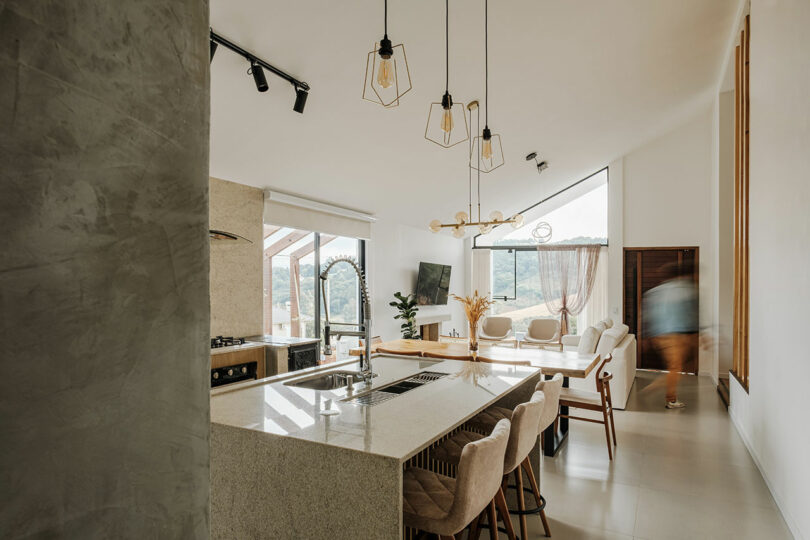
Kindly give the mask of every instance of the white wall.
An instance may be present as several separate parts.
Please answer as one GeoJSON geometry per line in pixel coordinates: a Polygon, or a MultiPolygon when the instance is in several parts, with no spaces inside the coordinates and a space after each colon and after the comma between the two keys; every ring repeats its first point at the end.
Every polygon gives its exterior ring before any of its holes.
{"type": "MultiPolygon", "coordinates": [[[[621,181],[623,185],[622,215],[623,245],[628,248],[638,247],[698,246],[700,250],[700,325],[704,327],[713,325],[713,281],[712,192],[712,109],[707,106],[705,110],[681,126],[629,153],[620,161],[612,165],[610,183],[621,181]],[[621,162],[621,176],[616,170],[621,162]]],[[[611,252],[611,312],[617,308],[621,312],[622,269],[621,250],[617,253],[611,252]]],[[[701,350],[699,366],[700,373],[709,373],[712,366],[712,352],[701,350]]],[[[612,225],[611,232],[618,229],[619,225],[612,225]]],[[[615,239],[611,236],[611,246],[615,239]]]]}
{"type": "MultiPolygon", "coordinates": [[[[394,223],[389,220],[381,219],[372,226],[372,238],[368,245],[368,264],[371,271],[369,278],[372,298],[373,332],[386,340],[401,338],[399,326],[401,322],[392,318],[398,312],[387,304],[394,299],[393,292],[411,293],[415,291],[419,262],[428,262],[452,265],[450,294],[465,295],[465,242],[444,234],[434,234],[428,231],[394,223]]],[[[419,314],[450,314],[453,320],[442,323],[442,332],[446,333],[454,328],[466,336],[466,326],[464,314],[459,302],[449,298],[447,306],[419,306],[419,314]]]]}
{"type": "Polygon", "coordinates": [[[750,387],[747,395],[732,378],[731,414],[761,470],[788,524],[797,538],[810,538],[810,461],[806,458],[810,444],[810,423],[807,418],[807,382],[810,378],[810,354],[793,338],[803,336],[810,325],[810,251],[807,246],[810,235],[810,102],[810,32],[810,3],[805,0],[751,0],[750,157],[750,387]]]}

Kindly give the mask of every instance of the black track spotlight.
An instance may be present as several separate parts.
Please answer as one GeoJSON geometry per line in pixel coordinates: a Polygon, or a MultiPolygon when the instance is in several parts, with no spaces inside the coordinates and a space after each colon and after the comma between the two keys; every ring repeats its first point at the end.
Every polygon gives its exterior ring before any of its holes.
{"type": "Polygon", "coordinates": [[[215,41],[211,40],[210,41],[210,62],[212,61],[216,51],[218,45],[215,41]]]}
{"type": "Polygon", "coordinates": [[[257,90],[260,92],[266,92],[269,88],[263,69],[257,62],[253,61],[249,70],[247,71],[253,76],[256,86],[257,90]]]}
{"type": "Polygon", "coordinates": [[[306,103],[308,96],[308,91],[301,88],[296,88],[296,97],[295,102],[293,108],[294,112],[303,113],[306,103]]]}
{"type": "Polygon", "coordinates": [[[539,175],[541,173],[548,168],[548,162],[544,160],[537,160],[537,152],[532,152],[525,157],[526,161],[534,161],[539,175]]]}

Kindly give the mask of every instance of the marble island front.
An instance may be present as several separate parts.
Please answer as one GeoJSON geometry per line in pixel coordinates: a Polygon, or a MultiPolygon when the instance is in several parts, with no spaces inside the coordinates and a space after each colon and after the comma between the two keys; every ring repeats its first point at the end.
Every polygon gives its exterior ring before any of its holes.
{"type": "Polygon", "coordinates": [[[212,442],[212,531],[214,538],[400,538],[402,534],[402,470],[409,460],[425,459],[430,446],[493,403],[512,404],[528,399],[540,375],[537,369],[528,367],[375,355],[372,359],[375,376],[370,387],[357,382],[351,392],[344,387],[329,390],[316,390],[294,385],[299,381],[333,371],[358,371],[356,360],[297,374],[252,381],[213,391],[211,398],[212,442]],[[442,373],[442,377],[372,406],[346,401],[422,372],[442,373]],[[322,414],[327,408],[336,413],[322,414]]]}

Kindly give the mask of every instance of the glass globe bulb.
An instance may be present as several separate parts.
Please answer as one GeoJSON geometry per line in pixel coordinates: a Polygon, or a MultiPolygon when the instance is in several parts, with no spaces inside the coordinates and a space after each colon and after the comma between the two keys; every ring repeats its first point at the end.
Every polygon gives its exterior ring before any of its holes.
{"type": "Polygon", "coordinates": [[[512,227],[516,229],[521,227],[523,225],[524,219],[523,215],[521,214],[516,214],[512,219],[512,224],[511,222],[512,227]]]}
{"type": "Polygon", "coordinates": [[[440,232],[441,228],[441,221],[437,219],[435,219],[430,222],[429,227],[430,231],[434,233],[436,233],[440,232]]]}
{"type": "Polygon", "coordinates": [[[465,232],[464,227],[458,226],[457,226],[453,228],[453,236],[456,238],[463,238],[465,234],[465,232]]]}
{"type": "Polygon", "coordinates": [[[468,219],[468,215],[463,211],[459,211],[461,212],[456,213],[454,217],[456,220],[458,224],[462,224],[467,223],[468,219]]]}
{"type": "Polygon", "coordinates": [[[501,221],[503,220],[503,216],[502,212],[501,212],[497,210],[491,212],[489,216],[491,222],[492,221],[501,221]]]}
{"type": "Polygon", "coordinates": [[[490,225],[486,225],[482,224],[483,225],[479,225],[479,230],[481,234],[487,234],[491,232],[494,226],[490,225]]]}

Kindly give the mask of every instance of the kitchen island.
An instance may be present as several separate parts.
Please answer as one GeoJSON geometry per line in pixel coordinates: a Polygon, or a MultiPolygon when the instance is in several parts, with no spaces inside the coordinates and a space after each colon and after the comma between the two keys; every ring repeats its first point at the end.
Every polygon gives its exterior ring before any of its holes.
{"type": "MultiPolygon", "coordinates": [[[[372,385],[355,381],[351,390],[342,385],[329,389],[323,387],[324,373],[358,370],[357,361],[347,361],[293,374],[242,383],[211,391],[211,434],[212,537],[217,538],[401,538],[403,534],[402,513],[402,471],[410,462],[428,466],[430,448],[479,412],[496,402],[510,406],[529,398],[540,375],[539,370],[529,367],[374,355],[372,385]]],[[[536,448],[532,458],[537,462],[539,453],[536,448]]]]}

